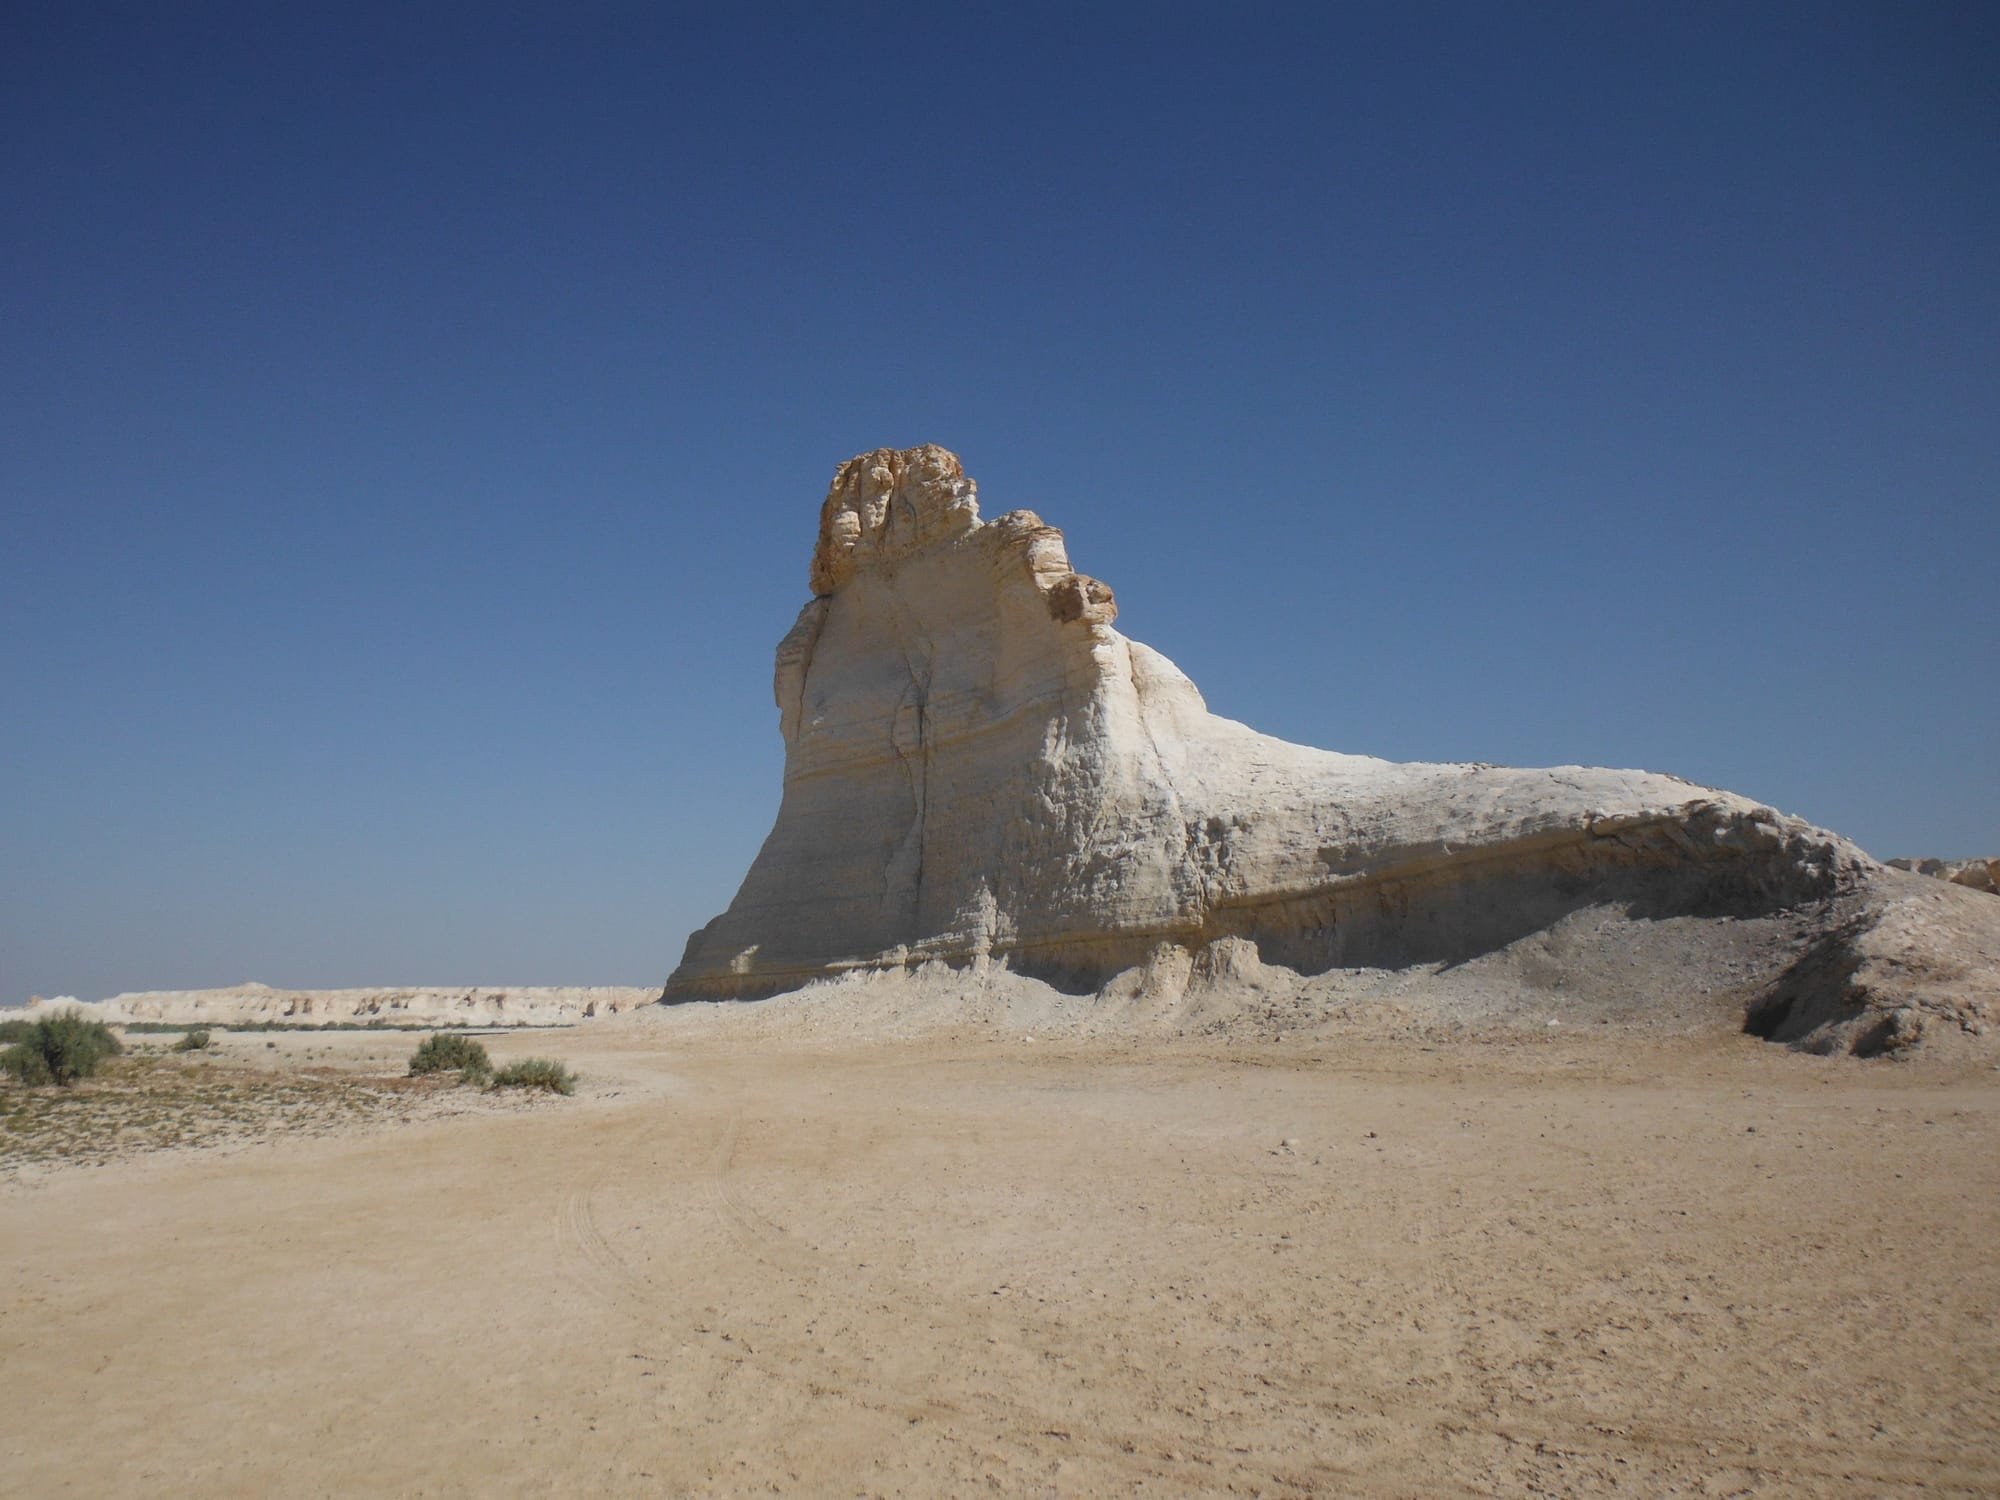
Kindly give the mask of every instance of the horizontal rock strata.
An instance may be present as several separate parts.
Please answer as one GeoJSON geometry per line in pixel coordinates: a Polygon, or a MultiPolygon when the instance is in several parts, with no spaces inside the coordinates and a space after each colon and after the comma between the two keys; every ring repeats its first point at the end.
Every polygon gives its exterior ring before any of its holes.
{"type": "MultiPolygon", "coordinates": [[[[691,937],[665,998],[750,998],[856,970],[999,963],[1078,992],[1099,989],[1125,972],[1178,973],[1162,948],[1196,958],[1223,943],[1300,974],[1462,962],[1505,948],[1589,908],[1615,908],[1624,920],[1769,918],[1806,912],[1795,944],[1771,959],[1744,1005],[1755,1028],[1812,1046],[1868,1046],[1882,1014],[1913,1006],[1967,1033],[1984,1028],[1997,1001],[1992,972],[1953,969],[1949,954],[1900,985],[1878,968],[1823,956],[1862,943],[1907,893],[1883,892],[1884,869],[1848,841],[1745,799],[1658,773],[1574,766],[1530,770],[1477,764],[1406,764],[1291,745],[1210,713],[1195,685],[1161,654],[1118,633],[1113,590],[1072,568],[1061,533],[1027,510],[981,521],[974,486],[953,454],[927,447],[867,453],[840,467],[822,511],[808,603],[777,650],[775,690],[787,755],[780,815],[729,909],[691,937]]],[[[1963,933],[1913,932],[1965,953],[1963,933]]]]}

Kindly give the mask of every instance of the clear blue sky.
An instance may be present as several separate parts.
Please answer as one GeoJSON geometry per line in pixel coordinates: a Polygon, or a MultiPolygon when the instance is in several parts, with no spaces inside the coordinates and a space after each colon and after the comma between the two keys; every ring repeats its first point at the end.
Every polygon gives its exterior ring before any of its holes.
{"type": "Polygon", "coordinates": [[[1639,765],[1729,787],[1848,833],[1876,853],[2000,854],[2000,6],[1939,4],[803,7],[15,4],[0,29],[0,998],[228,983],[661,982],[691,929],[725,905],[776,811],[781,763],[769,659],[803,599],[818,504],[835,463],[863,448],[937,441],[963,453],[991,514],[1027,505],[1068,531],[1074,562],[1117,588],[1123,628],[1179,660],[1219,711],[1297,741],[1400,758],[1639,765]]]}

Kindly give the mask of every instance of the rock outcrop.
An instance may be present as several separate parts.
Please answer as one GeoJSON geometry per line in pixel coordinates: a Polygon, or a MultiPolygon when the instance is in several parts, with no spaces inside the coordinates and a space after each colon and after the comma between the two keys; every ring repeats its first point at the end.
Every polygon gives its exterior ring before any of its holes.
{"type": "Polygon", "coordinates": [[[1887,861],[1891,867],[1940,879],[1972,889],[2000,895],[2000,859],[1953,860],[1900,858],[1887,861]]]}
{"type": "Polygon", "coordinates": [[[821,513],[810,600],[778,648],[775,687],[787,757],[781,812],[729,909],[691,937],[664,999],[758,997],[855,970],[1003,964],[1074,992],[1111,990],[1120,974],[1201,974],[1229,955],[1300,974],[1462,963],[1550,931],[1583,911],[1612,911],[1629,923],[1674,919],[1781,921],[1789,938],[1738,996],[1755,1030],[1816,1046],[1876,1048],[1882,1016],[1898,1009],[1968,1032],[1994,1018],[1999,986],[1958,934],[1916,924],[1905,938],[1945,948],[1887,979],[1859,948],[1916,895],[1850,842],[1742,798],[1657,773],[1572,766],[1532,770],[1476,764],[1405,764],[1290,745],[1209,713],[1195,685],[1161,654],[1118,633],[1112,589],[1072,569],[1061,533],[1027,510],[981,521],[974,486],[955,455],[935,446],[868,453],[840,466],[821,513]]]}
{"type": "Polygon", "coordinates": [[[343,1025],[376,1023],[411,1026],[511,1026],[568,1024],[632,1009],[658,999],[658,991],[628,987],[426,987],[323,990],[278,990],[254,982],[237,986],[197,991],[125,993],[95,1002],[35,999],[22,1014],[31,1017],[44,1009],[75,1007],[106,1023],[343,1025]]]}

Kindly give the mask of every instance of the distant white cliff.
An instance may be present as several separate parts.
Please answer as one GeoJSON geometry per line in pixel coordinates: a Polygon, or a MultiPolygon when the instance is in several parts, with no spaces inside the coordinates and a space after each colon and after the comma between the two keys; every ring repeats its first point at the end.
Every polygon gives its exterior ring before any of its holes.
{"type": "Polygon", "coordinates": [[[28,1018],[59,1008],[78,1008],[108,1024],[147,1023],[209,1025],[272,1023],[307,1026],[379,1023],[416,1026],[520,1026],[569,1024],[633,1009],[657,1000],[657,989],[607,986],[571,987],[392,987],[325,990],[279,990],[255,982],[207,990],[124,993],[96,1002],[36,997],[19,1015],[28,1018]]]}

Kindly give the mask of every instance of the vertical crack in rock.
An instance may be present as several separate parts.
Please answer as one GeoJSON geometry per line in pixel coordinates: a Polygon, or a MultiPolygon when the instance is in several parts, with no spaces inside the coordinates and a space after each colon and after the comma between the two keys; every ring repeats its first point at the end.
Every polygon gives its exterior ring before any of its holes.
{"type": "MultiPolygon", "coordinates": [[[[1196,687],[1160,654],[1119,634],[1112,588],[1072,568],[1061,532],[1025,509],[981,521],[975,485],[953,453],[931,446],[865,453],[840,466],[821,509],[807,604],[778,648],[774,684],[786,750],[785,794],[777,820],[729,909],[691,937],[666,997],[758,996],[857,968],[998,960],[1087,990],[1176,946],[1233,945],[1208,968],[1279,963],[1299,973],[1453,963],[1530,944],[1589,911],[1637,924],[1784,918],[1817,957],[1793,966],[1752,1009],[1754,1027],[1814,1047],[1927,1045],[1941,1034],[2000,1035],[2000,902],[1983,892],[1885,868],[1844,840],[1743,798],[1666,775],[1613,768],[1406,764],[1288,744],[1209,713],[1196,687]]],[[[1695,935],[1684,952],[1693,966],[1707,950],[1695,935]]]]}
{"type": "Polygon", "coordinates": [[[883,881],[885,902],[897,916],[896,927],[914,932],[921,915],[925,822],[928,791],[928,685],[913,661],[905,660],[908,681],[891,724],[890,743],[908,790],[910,808],[909,819],[891,853],[883,881]]]}

